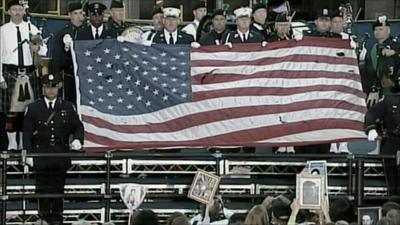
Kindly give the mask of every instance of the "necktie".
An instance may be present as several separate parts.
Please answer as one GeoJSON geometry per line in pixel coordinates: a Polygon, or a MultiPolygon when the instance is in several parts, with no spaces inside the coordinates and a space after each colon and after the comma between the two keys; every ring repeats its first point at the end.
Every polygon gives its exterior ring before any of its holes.
{"type": "Polygon", "coordinates": [[[20,26],[15,27],[17,28],[17,33],[18,49],[18,65],[20,68],[24,66],[24,60],[23,53],[22,40],[21,33],[19,27],[20,26]]]}
{"type": "Polygon", "coordinates": [[[245,34],[242,34],[242,42],[245,43],[246,42],[246,38],[245,34]]]}
{"type": "Polygon", "coordinates": [[[172,33],[170,33],[169,44],[170,45],[174,45],[174,41],[172,33]]]}
{"type": "Polygon", "coordinates": [[[99,31],[97,27],[96,30],[95,39],[99,39],[99,31]]]}
{"type": "Polygon", "coordinates": [[[53,110],[53,102],[49,102],[49,110],[53,110]]]}

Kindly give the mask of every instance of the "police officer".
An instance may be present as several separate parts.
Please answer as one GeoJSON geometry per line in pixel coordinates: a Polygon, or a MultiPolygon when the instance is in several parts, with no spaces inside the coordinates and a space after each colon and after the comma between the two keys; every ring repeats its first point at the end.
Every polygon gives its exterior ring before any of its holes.
{"type": "Polygon", "coordinates": [[[152,41],[152,43],[166,44],[170,45],[179,44],[190,44],[195,41],[194,40],[193,36],[185,33],[178,29],[178,26],[180,18],[180,10],[176,8],[172,7],[168,7],[163,9],[164,19],[163,17],[164,28],[163,30],[156,33],[152,41]]]}
{"type": "Polygon", "coordinates": [[[164,17],[162,9],[163,8],[157,7],[154,8],[152,12],[152,22],[153,28],[143,34],[143,40],[145,40],[152,41],[157,31],[161,31],[163,28],[163,17],[164,17]]]}
{"type": "Polygon", "coordinates": [[[182,30],[184,32],[192,36],[193,36],[194,40],[197,40],[197,29],[199,26],[199,24],[202,19],[207,13],[206,5],[205,1],[197,1],[192,9],[192,10],[194,17],[194,21],[189,24],[185,26],[182,30]]]}
{"type": "MultiPolygon", "coordinates": [[[[366,114],[365,121],[365,130],[368,135],[368,140],[371,141],[381,140],[380,154],[387,155],[395,155],[400,149],[400,94],[391,94],[389,95],[385,95],[383,99],[375,105],[370,108],[366,114]]],[[[400,195],[400,176],[399,165],[396,165],[396,159],[384,159],[384,164],[385,174],[389,195],[400,195]]]]}
{"type": "Polygon", "coordinates": [[[90,20],[90,24],[79,30],[77,36],[77,40],[93,40],[100,39],[111,38],[112,34],[109,33],[103,23],[104,16],[104,12],[107,8],[104,4],[96,2],[95,3],[91,3],[88,7],[89,16],[90,20]]]}
{"type": "Polygon", "coordinates": [[[268,26],[268,30],[267,28],[266,21],[267,17],[267,9],[265,4],[260,3],[254,5],[252,11],[253,22],[251,28],[254,31],[256,31],[260,33],[264,38],[265,40],[271,33],[271,31],[268,26]]]}
{"type": "Polygon", "coordinates": [[[289,40],[291,39],[290,32],[290,23],[286,14],[279,14],[276,16],[274,28],[275,26],[275,32],[268,37],[267,40],[269,42],[274,42],[278,41],[289,40]]]}
{"type": "Polygon", "coordinates": [[[215,10],[211,16],[212,24],[213,29],[208,33],[205,35],[201,37],[199,41],[200,45],[219,45],[223,44],[223,40],[222,40],[224,36],[228,31],[226,27],[226,18],[225,11],[218,9],[219,10],[215,10]]]}
{"type": "Polygon", "coordinates": [[[362,77],[364,89],[368,95],[367,102],[369,106],[375,104],[382,95],[393,93],[397,93],[400,91],[399,84],[399,75],[398,75],[400,64],[400,48],[399,43],[395,42],[390,36],[390,25],[387,16],[379,16],[373,26],[374,36],[377,41],[367,53],[366,60],[366,70],[365,77],[362,77]]]}
{"type": "Polygon", "coordinates": [[[70,18],[69,22],[61,31],[56,34],[54,47],[53,48],[53,73],[63,79],[63,95],[64,99],[74,103],[76,103],[75,76],[74,76],[73,63],[71,53],[71,43],[77,39],[78,30],[82,29],[83,19],[84,21],[82,5],[79,1],[75,3],[70,3],[68,9],[68,14],[70,18]]]}
{"type": "Polygon", "coordinates": [[[305,36],[323,37],[330,38],[341,38],[341,35],[334,33],[330,31],[331,27],[331,15],[328,10],[329,9],[323,9],[319,11],[318,12],[315,21],[315,29],[311,31],[306,31],[305,36]]]}
{"type": "Polygon", "coordinates": [[[251,21],[252,9],[248,7],[242,7],[235,10],[234,11],[236,18],[237,30],[229,32],[224,39],[224,43],[231,43],[233,44],[238,43],[261,43],[265,40],[263,36],[258,32],[256,32],[250,29],[251,23],[251,21]]]}
{"type": "Polygon", "coordinates": [[[121,35],[124,30],[130,26],[124,21],[125,19],[125,11],[124,4],[122,0],[114,0],[111,2],[110,9],[110,16],[107,24],[106,29],[109,33],[110,37],[115,38],[121,35]]]}
{"type": "MultiPolygon", "coordinates": [[[[64,153],[70,150],[80,150],[82,146],[84,133],[83,126],[72,103],[57,97],[58,92],[61,86],[61,79],[51,74],[42,76],[43,97],[28,105],[25,114],[23,129],[24,148],[29,153],[64,153]],[[72,142],[68,142],[71,138],[72,142]]],[[[39,194],[63,194],[67,170],[71,164],[71,159],[62,157],[47,157],[45,158],[34,158],[33,163],[31,159],[27,159],[27,164],[33,166],[36,176],[36,192],[39,194]]],[[[61,198],[39,198],[39,216],[50,224],[62,224],[63,202],[61,198]]]]}
{"type": "Polygon", "coordinates": [[[1,112],[5,113],[7,122],[8,149],[22,149],[22,144],[21,137],[23,113],[27,104],[40,96],[40,82],[35,73],[34,55],[46,56],[47,52],[47,45],[39,40],[40,32],[36,26],[24,21],[25,9],[19,0],[9,0],[6,6],[10,17],[10,22],[4,24],[1,28],[0,40],[2,64],[3,69],[2,80],[0,77],[0,104],[2,108],[1,112]],[[19,143],[16,139],[19,134],[19,143]]]}

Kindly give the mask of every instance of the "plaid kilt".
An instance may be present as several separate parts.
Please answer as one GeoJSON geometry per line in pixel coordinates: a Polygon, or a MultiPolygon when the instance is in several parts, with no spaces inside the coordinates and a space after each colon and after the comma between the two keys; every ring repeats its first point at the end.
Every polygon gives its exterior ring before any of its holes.
{"type": "MultiPolygon", "coordinates": [[[[1,103],[0,112],[5,112],[3,113],[8,114],[10,109],[11,99],[12,94],[15,85],[16,79],[18,75],[17,71],[7,70],[3,70],[3,76],[7,85],[7,89],[1,89],[0,91],[0,95],[1,103]]],[[[37,77],[35,72],[33,72],[28,75],[29,77],[30,84],[31,84],[34,96],[34,99],[40,98],[42,95],[42,91],[40,79],[37,77]]]]}

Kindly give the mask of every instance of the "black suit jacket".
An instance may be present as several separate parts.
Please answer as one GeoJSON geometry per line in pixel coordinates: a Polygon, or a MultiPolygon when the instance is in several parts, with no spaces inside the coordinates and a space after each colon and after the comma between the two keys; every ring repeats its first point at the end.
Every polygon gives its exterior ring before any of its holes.
{"type": "MultiPolygon", "coordinates": [[[[234,44],[243,43],[239,34],[237,30],[235,31],[233,31],[229,32],[223,40],[225,40],[224,43],[230,43],[234,44]]],[[[248,37],[245,43],[261,43],[266,40],[264,38],[260,33],[250,30],[249,33],[248,37]]]]}
{"type": "MultiPolygon", "coordinates": [[[[91,26],[92,25],[88,25],[79,30],[77,34],[77,40],[95,40],[95,38],[92,33],[91,26]]],[[[101,34],[100,35],[99,39],[102,39],[113,38],[113,36],[111,32],[107,30],[105,25],[103,25],[103,29],[101,34]]]]}
{"type": "MultiPolygon", "coordinates": [[[[175,44],[190,44],[195,41],[194,40],[193,36],[190,35],[178,30],[177,36],[177,40],[175,44]]],[[[164,34],[164,30],[163,30],[156,33],[153,39],[153,43],[163,44],[167,44],[166,38],[164,34]]]]}

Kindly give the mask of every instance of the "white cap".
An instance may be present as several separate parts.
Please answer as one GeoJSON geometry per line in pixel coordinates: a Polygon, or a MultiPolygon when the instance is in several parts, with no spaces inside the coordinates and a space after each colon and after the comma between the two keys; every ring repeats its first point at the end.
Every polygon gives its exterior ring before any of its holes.
{"type": "Polygon", "coordinates": [[[168,8],[164,8],[163,11],[164,17],[179,17],[180,15],[180,10],[176,8],[170,7],[166,7],[168,8]]]}
{"type": "Polygon", "coordinates": [[[250,17],[251,19],[252,13],[252,9],[248,7],[242,7],[240,8],[239,8],[235,10],[234,9],[234,13],[236,17],[236,18],[243,17],[250,17]]]}

